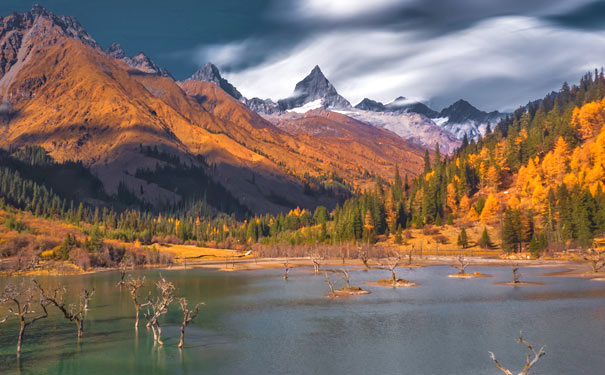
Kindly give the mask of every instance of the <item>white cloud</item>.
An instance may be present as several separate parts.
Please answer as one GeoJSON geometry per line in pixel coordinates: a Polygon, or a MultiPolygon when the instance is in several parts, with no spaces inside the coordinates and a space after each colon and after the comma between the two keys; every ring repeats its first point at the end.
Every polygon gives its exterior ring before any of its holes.
{"type": "Polygon", "coordinates": [[[295,6],[296,12],[294,12],[296,17],[305,18],[309,18],[344,19],[348,19],[367,15],[380,12],[401,5],[412,2],[412,0],[299,0],[295,6]]]}
{"type": "MultiPolygon", "coordinates": [[[[465,30],[429,39],[423,34],[408,31],[360,30],[335,30],[312,36],[289,51],[283,51],[257,66],[227,75],[228,79],[246,96],[270,97],[276,99],[291,95],[295,83],[304,77],[317,63],[341,94],[354,103],[366,97],[387,102],[400,95],[413,99],[429,99],[450,94],[472,98],[492,97],[489,109],[514,106],[544,95],[544,82],[559,82],[576,78],[585,71],[601,65],[605,60],[605,49],[595,47],[605,45],[605,35],[600,32],[563,29],[531,17],[500,17],[486,20],[465,30]],[[515,91],[502,92],[502,87],[483,87],[491,80],[499,80],[515,91]],[[468,91],[481,86],[481,92],[460,93],[462,86],[468,91]]],[[[243,57],[232,46],[216,47],[215,52],[222,62],[213,55],[208,59],[224,65],[243,57]]],[[[239,48],[245,49],[244,41],[239,48]]]]}

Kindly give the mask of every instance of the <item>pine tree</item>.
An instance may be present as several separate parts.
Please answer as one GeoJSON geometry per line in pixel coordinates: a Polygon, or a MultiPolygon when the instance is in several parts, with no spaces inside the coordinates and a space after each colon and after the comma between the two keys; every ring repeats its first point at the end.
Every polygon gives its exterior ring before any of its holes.
{"type": "Polygon", "coordinates": [[[486,227],[485,226],[479,241],[479,246],[484,249],[488,249],[493,247],[493,245],[490,237],[486,227]]]}
{"type": "Polygon", "coordinates": [[[463,248],[464,250],[468,245],[468,237],[465,228],[462,228],[462,229],[457,239],[457,244],[463,248]]]}

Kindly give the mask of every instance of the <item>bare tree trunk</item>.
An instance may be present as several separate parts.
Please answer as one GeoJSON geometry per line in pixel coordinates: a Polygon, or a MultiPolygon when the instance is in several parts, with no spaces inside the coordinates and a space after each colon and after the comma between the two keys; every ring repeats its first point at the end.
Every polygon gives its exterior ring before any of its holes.
{"type": "Polygon", "coordinates": [[[156,323],[157,327],[156,326],[157,334],[157,341],[159,345],[163,345],[163,341],[161,339],[161,328],[159,324],[160,323],[156,323]]]}
{"type": "Polygon", "coordinates": [[[21,352],[22,344],[24,336],[25,328],[26,328],[26,324],[24,320],[21,320],[17,346],[17,354],[18,356],[21,352]]]}
{"type": "Polygon", "coordinates": [[[139,304],[135,304],[135,329],[138,329],[139,320],[140,306],[139,304]]]}
{"type": "Polygon", "coordinates": [[[84,321],[80,319],[77,319],[73,321],[75,322],[77,329],[77,334],[78,338],[82,338],[84,329],[84,321]]]}
{"type": "Polygon", "coordinates": [[[181,331],[180,338],[179,342],[178,347],[180,350],[183,346],[184,342],[185,329],[185,325],[184,322],[181,326],[181,331]]]}

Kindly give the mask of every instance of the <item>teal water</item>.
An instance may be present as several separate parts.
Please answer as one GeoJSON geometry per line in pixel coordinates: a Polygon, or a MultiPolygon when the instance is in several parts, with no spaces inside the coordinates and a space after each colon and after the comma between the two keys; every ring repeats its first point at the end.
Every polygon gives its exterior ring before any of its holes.
{"type": "MultiPolygon", "coordinates": [[[[514,342],[520,329],[534,346],[547,345],[547,355],[538,363],[533,374],[602,374],[605,367],[605,284],[576,278],[540,277],[541,270],[523,269],[524,281],[542,281],[545,285],[515,288],[492,284],[510,279],[510,268],[472,268],[492,274],[494,278],[465,280],[448,279],[450,267],[429,267],[412,271],[400,270],[399,276],[421,283],[421,287],[401,289],[367,287],[373,294],[345,299],[324,299],[327,289],[323,276],[292,270],[288,281],[283,281],[281,270],[272,270],[223,273],[201,270],[162,271],[163,275],[177,286],[179,295],[187,297],[191,303],[202,301],[206,303],[198,317],[187,329],[185,347],[181,352],[177,347],[180,312],[176,304],[163,319],[164,347],[154,347],[151,334],[142,323],[137,334],[133,327],[133,308],[128,293],[114,286],[120,277],[117,272],[39,279],[49,285],[61,282],[73,290],[93,286],[97,291],[89,312],[83,340],[77,341],[75,327],[52,310],[52,316],[29,327],[20,360],[14,354],[17,330],[16,320],[0,325],[0,374],[343,374],[500,374],[489,359],[488,350],[493,351],[505,366],[517,371],[523,366],[525,349],[514,342]]],[[[360,284],[388,276],[388,272],[352,270],[352,284],[360,284]]],[[[158,278],[159,271],[140,272],[150,281],[158,278]]]]}

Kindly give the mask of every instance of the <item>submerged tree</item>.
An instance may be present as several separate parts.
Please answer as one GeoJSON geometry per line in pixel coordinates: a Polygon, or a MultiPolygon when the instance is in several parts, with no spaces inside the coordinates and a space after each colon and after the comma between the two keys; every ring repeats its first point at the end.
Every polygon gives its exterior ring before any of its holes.
{"type": "Polygon", "coordinates": [[[332,297],[336,295],[334,288],[334,286],[330,279],[328,275],[328,272],[324,272],[326,281],[327,285],[328,284],[330,291],[330,296],[332,296],[332,297]]]}
{"type": "Polygon", "coordinates": [[[180,298],[179,301],[180,307],[183,314],[183,320],[181,324],[181,332],[178,347],[180,350],[184,344],[185,330],[188,324],[196,318],[199,312],[199,307],[205,303],[197,303],[194,308],[190,310],[188,307],[188,301],[184,298],[180,298]]]}
{"type": "Polygon", "coordinates": [[[359,256],[366,269],[367,270],[371,269],[371,266],[369,264],[369,260],[368,251],[362,250],[359,252],[359,256]]]}
{"type": "MultiPolygon", "coordinates": [[[[534,365],[538,362],[540,358],[546,354],[545,350],[545,346],[542,346],[538,352],[534,348],[531,344],[524,340],[521,331],[519,339],[518,338],[517,342],[526,346],[533,355],[533,359],[529,353],[526,357],[526,362],[524,366],[522,371],[517,374],[519,375],[527,375],[534,365]]],[[[493,352],[489,352],[490,356],[496,367],[506,375],[514,375],[511,371],[501,365],[497,360],[493,352]]]]}
{"type": "Polygon", "coordinates": [[[148,309],[144,315],[147,320],[147,327],[151,327],[154,337],[154,342],[163,345],[161,338],[161,327],[159,321],[160,317],[168,312],[169,305],[174,301],[174,296],[175,288],[173,282],[166,281],[164,277],[161,277],[159,281],[155,283],[158,290],[158,295],[153,299],[150,294],[148,297],[147,306],[151,306],[151,311],[148,309]]]}
{"type": "Polygon", "coordinates": [[[321,260],[323,260],[323,258],[320,254],[316,253],[314,253],[311,257],[314,269],[314,273],[318,274],[317,273],[319,272],[320,264],[321,260]]]}
{"type": "Polygon", "coordinates": [[[512,267],[513,280],[513,284],[516,284],[520,283],[521,273],[520,275],[519,269],[519,265],[517,264],[513,264],[512,267]]]}
{"type": "MultiPolygon", "coordinates": [[[[17,355],[20,355],[25,335],[25,332],[28,327],[37,321],[48,317],[47,307],[48,302],[44,300],[35,287],[31,286],[20,289],[13,285],[8,285],[0,297],[0,303],[9,302],[12,306],[8,307],[9,315],[16,316],[19,321],[19,332],[17,346],[17,355]],[[36,311],[38,305],[41,310],[36,311]]],[[[7,317],[5,317],[2,322],[6,321],[7,317]]]]}
{"type": "Polygon", "coordinates": [[[39,290],[43,300],[54,306],[63,314],[64,318],[74,323],[77,328],[77,337],[79,338],[83,337],[85,316],[86,308],[93,293],[90,292],[86,289],[82,289],[77,303],[68,304],[64,301],[64,297],[67,292],[67,288],[59,286],[51,291],[53,292],[48,292],[36,281],[34,281],[39,290]]]}
{"type": "Polygon", "coordinates": [[[286,260],[284,263],[284,273],[283,278],[284,280],[288,280],[288,274],[290,269],[289,264],[290,263],[286,260]]]}
{"type": "Polygon", "coordinates": [[[145,277],[137,278],[132,278],[130,277],[118,283],[120,287],[124,286],[129,292],[135,308],[135,329],[139,328],[138,327],[140,311],[141,307],[147,306],[150,302],[140,302],[138,292],[144,285],[145,281],[145,277]]]}

